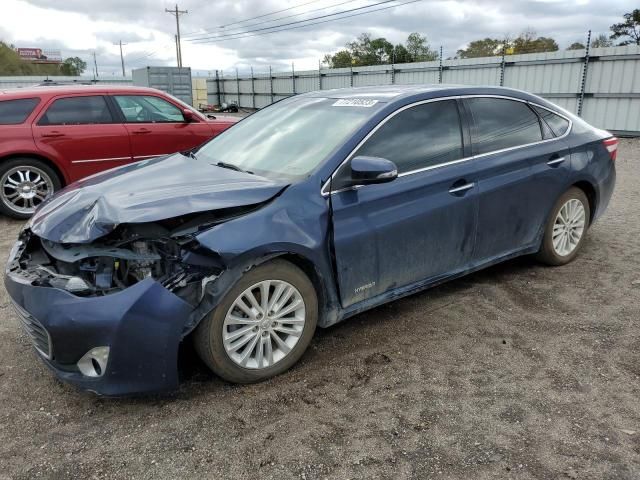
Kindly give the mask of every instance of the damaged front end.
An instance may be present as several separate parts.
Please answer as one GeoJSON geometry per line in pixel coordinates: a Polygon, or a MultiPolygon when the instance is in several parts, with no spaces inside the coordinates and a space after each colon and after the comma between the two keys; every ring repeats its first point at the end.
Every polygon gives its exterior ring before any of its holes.
{"type": "Polygon", "coordinates": [[[80,297],[105,296],[122,291],[145,279],[152,279],[174,294],[195,307],[201,299],[204,286],[220,274],[223,267],[214,253],[200,248],[196,241],[189,235],[168,227],[167,222],[158,222],[150,224],[120,226],[108,235],[90,244],[62,244],[43,239],[25,231],[21,239],[25,247],[17,265],[22,275],[29,278],[33,286],[59,288],[80,297]]]}
{"type": "Polygon", "coordinates": [[[211,308],[212,287],[226,269],[218,254],[201,246],[195,238],[199,233],[260,207],[255,205],[189,215],[155,222],[119,225],[108,234],[88,244],[57,243],[38,236],[26,227],[11,253],[5,276],[5,284],[24,327],[41,356],[60,378],[82,388],[106,395],[115,395],[175,389],[178,385],[177,356],[179,344],[211,308]]]}

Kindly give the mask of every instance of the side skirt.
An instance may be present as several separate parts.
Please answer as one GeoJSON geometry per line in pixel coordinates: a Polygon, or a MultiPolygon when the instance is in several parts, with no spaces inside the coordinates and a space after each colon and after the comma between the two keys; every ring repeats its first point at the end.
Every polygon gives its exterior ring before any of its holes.
{"type": "Polygon", "coordinates": [[[337,321],[332,324],[334,324],[365,311],[386,303],[396,300],[461,277],[499,263],[524,255],[536,253],[539,249],[539,245],[535,244],[499,257],[470,267],[453,273],[435,277],[392,290],[353,305],[339,313],[337,321]]]}

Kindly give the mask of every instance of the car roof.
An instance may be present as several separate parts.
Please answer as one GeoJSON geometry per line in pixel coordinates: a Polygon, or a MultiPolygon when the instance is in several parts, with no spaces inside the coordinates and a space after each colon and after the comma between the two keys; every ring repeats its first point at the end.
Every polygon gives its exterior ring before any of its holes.
{"type": "Polygon", "coordinates": [[[352,98],[365,98],[382,102],[391,102],[416,96],[427,98],[466,95],[500,95],[531,100],[536,100],[535,96],[523,91],[504,87],[486,86],[472,86],[448,84],[424,84],[402,85],[396,85],[355,87],[311,92],[303,95],[314,97],[343,99],[352,98]]]}
{"type": "Polygon", "coordinates": [[[162,93],[157,89],[127,85],[107,84],[96,83],[91,85],[81,84],[57,85],[39,85],[23,88],[19,88],[0,90],[0,100],[12,98],[24,98],[50,96],[64,94],[107,93],[162,93]]]}

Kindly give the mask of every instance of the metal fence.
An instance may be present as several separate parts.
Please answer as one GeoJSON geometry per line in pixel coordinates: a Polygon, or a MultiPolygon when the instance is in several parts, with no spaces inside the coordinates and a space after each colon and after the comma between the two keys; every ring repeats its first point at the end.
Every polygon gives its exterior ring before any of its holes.
{"type": "Polygon", "coordinates": [[[261,108],[285,97],[310,91],[357,86],[400,84],[433,84],[498,85],[525,90],[539,95],[579,115],[595,126],[623,134],[640,135],[640,46],[630,46],[593,49],[466,59],[444,60],[430,62],[305,71],[274,72],[241,74],[216,71],[216,77],[207,79],[208,103],[215,104],[236,102],[241,108],[261,108]]]}
{"type": "Polygon", "coordinates": [[[118,84],[131,85],[133,79],[125,77],[100,77],[96,79],[92,77],[64,76],[2,76],[0,79],[0,89],[24,88],[40,84],[47,81],[67,84],[68,83],[77,83],[81,84],[88,83],[109,84],[118,84]]]}

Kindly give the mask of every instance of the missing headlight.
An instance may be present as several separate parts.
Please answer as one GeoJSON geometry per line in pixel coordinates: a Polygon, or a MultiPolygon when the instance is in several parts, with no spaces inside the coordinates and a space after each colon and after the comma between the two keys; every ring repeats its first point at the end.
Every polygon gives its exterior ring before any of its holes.
{"type": "Polygon", "coordinates": [[[121,291],[139,282],[150,278],[160,283],[167,289],[195,306],[202,299],[202,290],[206,283],[216,278],[223,269],[214,254],[203,255],[194,239],[172,239],[162,227],[128,226],[117,230],[111,235],[89,245],[81,244],[57,244],[28,234],[25,238],[27,245],[19,261],[21,270],[36,285],[63,289],[79,296],[103,296],[121,291]]]}

